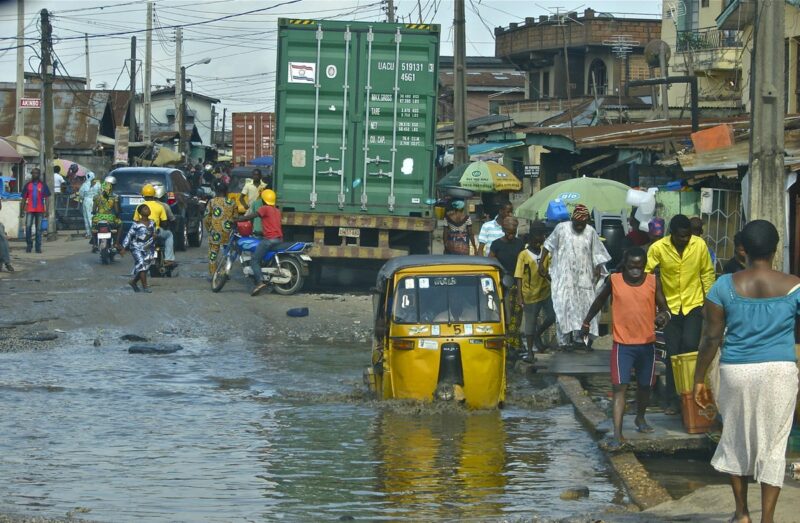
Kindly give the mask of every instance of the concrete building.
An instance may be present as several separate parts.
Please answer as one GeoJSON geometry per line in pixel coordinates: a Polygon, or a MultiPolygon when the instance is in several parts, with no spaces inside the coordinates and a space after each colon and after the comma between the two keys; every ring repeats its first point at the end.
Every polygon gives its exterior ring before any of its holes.
{"type": "MultiPolygon", "coordinates": [[[[538,122],[567,109],[568,93],[574,105],[582,103],[589,97],[620,94],[619,90],[626,80],[650,78],[651,73],[644,59],[644,48],[648,42],[661,37],[661,21],[656,19],[621,18],[587,9],[580,15],[572,11],[560,17],[543,15],[538,18],[526,18],[523,24],[512,23],[508,28],[495,28],[496,56],[526,72],[525,81],[525,100],[514,106],[509,114],[519,122],[538,122]],[[613,54],[611,42],[618,36],[625,36],[630,43],[630,52],[625,63],[613,54]]],[[[649,95],[650,89],[637,91],[649,95]]]]}
{"type": "MultiPolygon", "coordinates": [[[[185,93],[187,113],[184,120],[185,124],[185,137],[193,141],[199,139],[203,146],[212,146],[212,108],[214,104],[218,104],[220,100],[212,97],[189,91],[185,93]]],[[[155,90],[151,94],[151,115],[153,128],[160,130],[169,129],[174,130],[176,113],[175,94],[174,86],[155,90]]],[[[140,133],[144,116],[142,98],[137,96],[136,112],[140,133]]]]}
{"type": "MultiPolygon", "coordinates": [[[[698,76],[699,105],[704,116],[746,114],[750,109],[749,81],[753,46],[753,24],[755,12],[755,0],[687,0],[677,3],[665,2],[661,38],[671,46],[670,75],[694,75],[698,76]]],[[[798,90],[798,40],[800,36],[800,2],[793,0],[785,2],[786,74],[787,112],[794,113],[800,109],[800,94],[798,90]]],[[[682,108],[688,104],[687,85],[674,84],[669,89],[670,108],[682,108]]]]}
{"type": "MultiPolygon", "coordinates": [[[[467,84],[467,119],[471,120],[492,114],[498,114],[501,106],[524,99],[525,85],[525,74],[501,59],[493,57],[467,56],[466,60],[467,72],[466,78],[467,84]]],[[[453,90],[454,80],[452,56],[440,56],[439,61],[439,95],[438,118],[439,122],[453,122],[453,90]]]]}

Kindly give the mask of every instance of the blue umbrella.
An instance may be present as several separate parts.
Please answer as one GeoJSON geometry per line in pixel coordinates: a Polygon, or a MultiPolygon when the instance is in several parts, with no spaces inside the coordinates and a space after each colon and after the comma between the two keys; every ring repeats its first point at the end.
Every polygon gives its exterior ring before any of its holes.
{"type": "Polygon", "coordinates": [[[248,161],[248,165],[265,166],[273,166],[273,156],[262,156],[248,161]]]}

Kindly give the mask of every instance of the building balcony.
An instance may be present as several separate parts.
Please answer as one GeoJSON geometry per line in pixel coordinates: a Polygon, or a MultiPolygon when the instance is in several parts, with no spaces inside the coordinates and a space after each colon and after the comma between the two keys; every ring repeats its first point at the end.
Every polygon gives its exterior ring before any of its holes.
{"type": "Polygon", "coordinates": [[[729,30],[722,30],[715,28],[708,28],[692,31],[677,31],[676,51],[679,55],[672,61],[671,68],[675,71],[687,72],[689,61],[687,54],[691,53],[691,63],[695,71],[729,71],[741,69],[741,62],[743,42],[739,31],[729,30]]]}

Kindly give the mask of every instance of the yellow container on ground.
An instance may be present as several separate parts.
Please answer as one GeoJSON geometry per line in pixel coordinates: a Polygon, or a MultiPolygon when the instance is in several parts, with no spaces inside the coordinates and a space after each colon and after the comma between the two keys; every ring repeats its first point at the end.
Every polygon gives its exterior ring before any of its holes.
{"type": "Polygon", "coordinates": [[[693,352],[672,356],[671,359],[677,394],[691,393],[693,391],[694,377],[698,352],[693,352]]]}

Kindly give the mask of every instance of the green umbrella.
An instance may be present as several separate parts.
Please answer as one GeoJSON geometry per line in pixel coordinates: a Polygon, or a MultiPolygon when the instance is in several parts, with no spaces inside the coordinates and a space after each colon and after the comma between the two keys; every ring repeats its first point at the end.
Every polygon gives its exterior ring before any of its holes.
{"type": "Polygon", "coordinates": [[[549,203],[559,197],[571,211],[579,203],[586,205],[590,210],[609,211],[618,211],[631,208],[626,202],[628,186],[615,181],[599,178],[583,177],[563,181],[545,187],[523,203],[516,210],[514,214],[518,217],[532,220],[545,218],[545,214],[549,203]]]}
{"type": "Polygon", "coordinates": [[[512,172],[502,165],[492,161],[476,161],[455,167],[450,173],[437,182],[437,186],[444,188],[451,187],[457,187],[476,192],[519,191],[522,187],[522,183],[512,172]]]}

